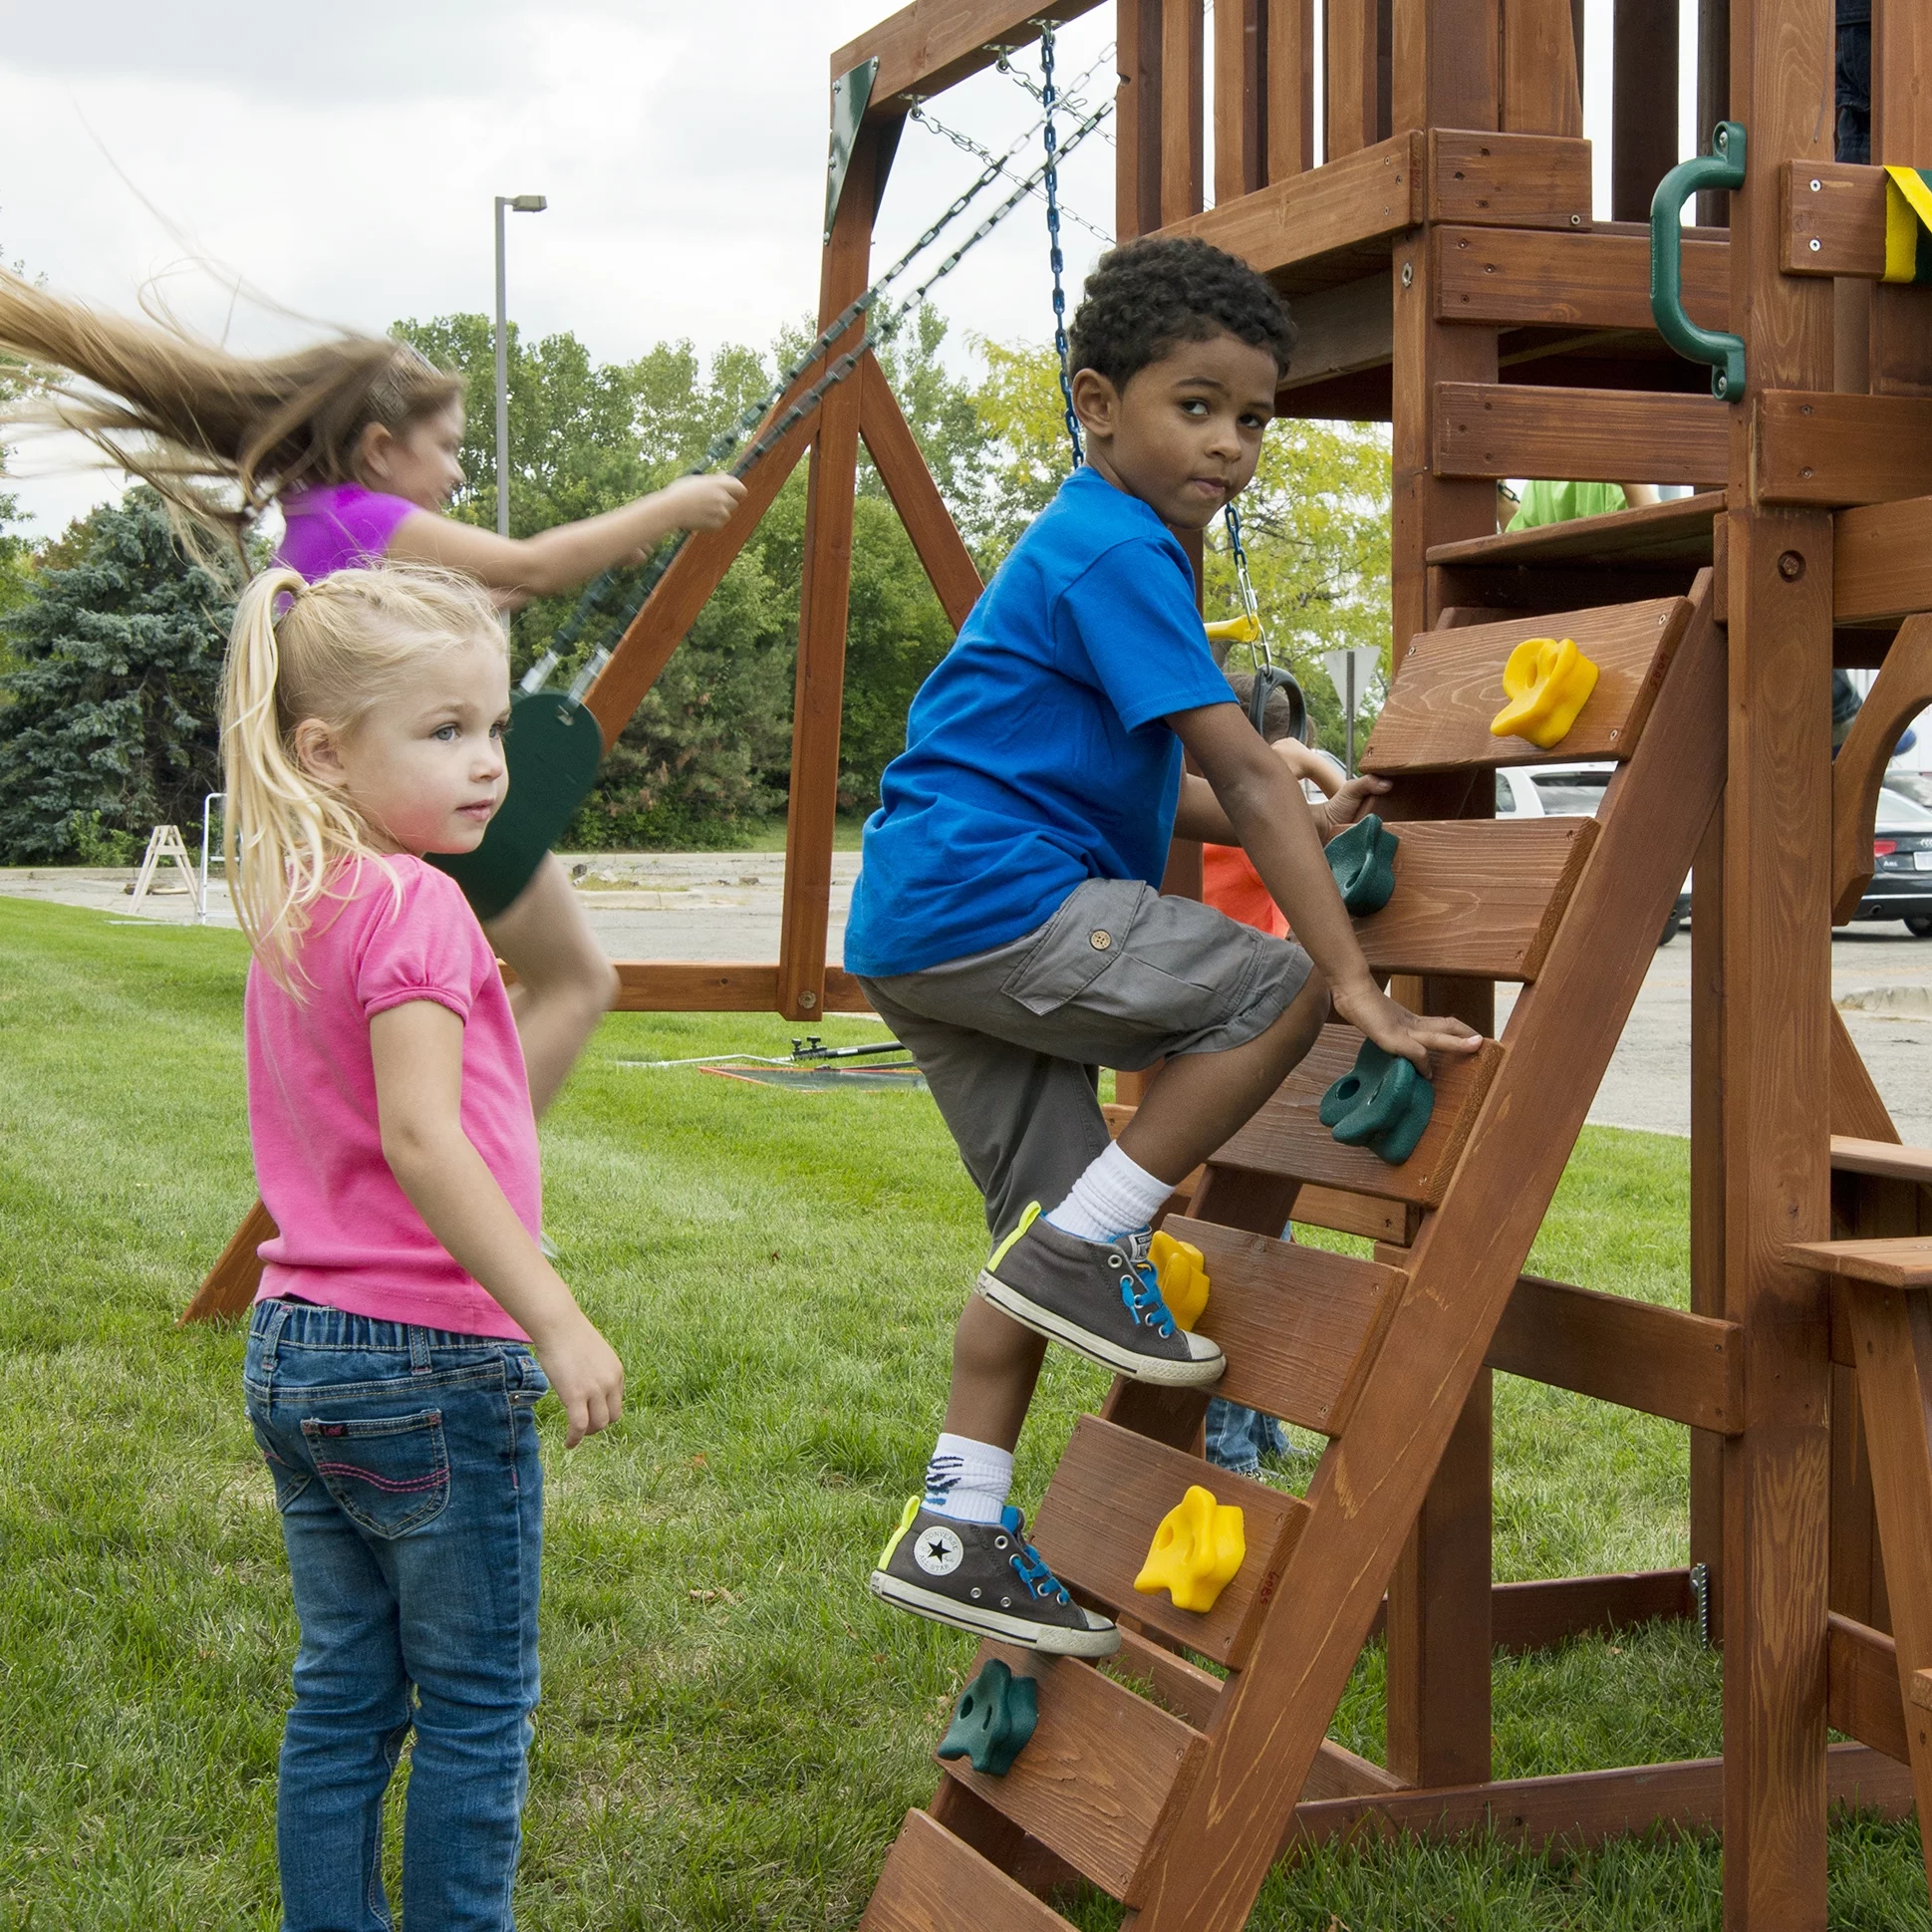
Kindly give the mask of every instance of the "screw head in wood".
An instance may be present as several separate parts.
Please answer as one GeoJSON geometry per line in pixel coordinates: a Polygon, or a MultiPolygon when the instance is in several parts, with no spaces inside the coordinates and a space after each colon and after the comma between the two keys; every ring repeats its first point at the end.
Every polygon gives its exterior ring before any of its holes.
{"type": "Polygon", "coordinates": [[[1569,218],[1570,227],[1579,229],[1582,224],[1582,215],[1573,212],[1569,218]]]}
{"type": "Polygon", "coordinates": [[[1808,244],[1809,251],[1815,253],[1821,251],[1821,244],[1820,240],[1816,238],[1812,238],[1808,244]]]}
{"type": "Polygon", "coordinates": [[[819,1003],[816,993],[806,989],[798,994],[798,1002],[801,1007],[808,1009],[814,1008],[819,1003]]]}
{"type": "Polygon", "coordinates": [[[1788,582],[1795,582],[1802,578],[1805,572],[1805,561],[1799,553],[1788,550],[1780,555],[1777,566],[1781,577],[1788,582]]]}
{"type": "Polygon", "coordinates": [[[1818,192],[1822,189],[1820,180],[1816,178],[1812,178],[1809,183],[1809,188],[1811,192],[1818,192]]]}
{"type": "Polygon", "coordinates": [[[1402,285],[1406,288],[1412,286],[1414,278],[1413,263],[1405,262],[1402,267],[1401,276],[1402,285]]]}

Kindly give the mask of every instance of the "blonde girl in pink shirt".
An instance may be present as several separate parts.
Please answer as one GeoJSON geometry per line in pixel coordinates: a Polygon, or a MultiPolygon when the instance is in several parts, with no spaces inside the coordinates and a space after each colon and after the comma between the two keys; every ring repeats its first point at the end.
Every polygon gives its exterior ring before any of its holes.
{"type": "Polygon", "coordinates": [[[247,1413],[275,1484],[301,1636],[279,1769],[276,1825],[285,1932],[377,1932],[391,1923],[381,1873],[384,1795],[405,1740],[415,1731],[402,1870],[405,1924],[446,1932],[510,1932],[531,1714],[539,1696],[536,1642],[542,1476],[532,1409],[548,1389],[564,1402],[570,1447],[622,1415],[623,1366],[539,1248],[541,1197],[535,1124],[520,1041],[491,947],[456,885],[423,857],[474,849],[504,796],[509,666],[488,595],[468,579],[416,566],[340,571],[310,586],[295,570],[269,570],[242,597],[226,666],[222,741],[235,904],[253,953],[244,1001],[250,1131],[261,1196],[276,1220],[246,1350],[247,1413]]]}

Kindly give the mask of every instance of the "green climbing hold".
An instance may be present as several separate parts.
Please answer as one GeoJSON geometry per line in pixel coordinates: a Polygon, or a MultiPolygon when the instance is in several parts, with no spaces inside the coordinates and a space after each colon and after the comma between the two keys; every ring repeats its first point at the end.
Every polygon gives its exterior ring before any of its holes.
{"type": "Polygon", "coordinates": [[[480,920],[489,921],[507,909],[528,884],[547,853],[563,835],[595,779],[604,749],[599,721],[584,705],[561,691],[541,691],[516,695],[504,741],[509,783],[504,801],[477,849],[465,854],[428,855],[430,862],[456,880],[480,920]]]}
{"type": "Polygon", "coordinates": [[[1037,1721],[1037,1685],[1032,1678],[1015,1677],[1003,1660],[989,1660],[961,1695],[952,1724],[937,1752],[943,1761],[967,1757],[975,1771],[993,1777],[1005,1776],[1034,1731],[1037,1721]]]}
{"type": "Polygon", "coordinates": [[[1365,1147],[1389,1165],[1399,1165],[1412,1155],[1433,1114],[1434,1085],[1409,1060],[1391,1055],[1371,1041],[1364,1040],[1352,1070],[1328,1088],[1319,1105],[1319,1118],[1339,1144],[1365,1147]]]}
{"type": "Polygon", "coordinates": [[[1375,813],[1369,813],[1328,841],[1324,851],[1346,909],[1352,915],[1368,915],[1380,911],[1392,896],[1395,884],[1393,862],[1400,842],[1375,813]]]}

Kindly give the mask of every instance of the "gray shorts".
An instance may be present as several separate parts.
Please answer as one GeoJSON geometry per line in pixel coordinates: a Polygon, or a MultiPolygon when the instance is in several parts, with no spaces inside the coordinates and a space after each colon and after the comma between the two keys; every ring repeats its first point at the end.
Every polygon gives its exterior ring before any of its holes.
{"type": "Polygon", "coordinates": [[[1264,1032],[1299,994],[1312,969],[1305,952],[1189,899],[1162,896],[1140,881],[1089,880],[1076,889],[1044,926],[1005,945],[916,972],[860,981],[874,1008],[915,1056],[985,1205],[988,1227],[996,1235],[1013,1227],[1029,1201],[1055,1206],[1109,1139],[1097,1098],[1097,1068],[1142,1069],[1165,1057],[1232,1049],[1264,1032]]]}

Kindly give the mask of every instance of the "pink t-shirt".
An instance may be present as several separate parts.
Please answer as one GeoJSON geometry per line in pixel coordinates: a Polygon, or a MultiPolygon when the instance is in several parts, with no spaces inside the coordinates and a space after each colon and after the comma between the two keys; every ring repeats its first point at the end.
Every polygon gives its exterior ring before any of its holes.
{"type": "Polygon", "coordinates": [[[382,562],[398,527],[420,506],[401,497],[373,491],[353,482],[292,490],[280,499],[286,528],[275,561],[297,570],[311,583],[340,569],[371,567],[382,562]]]}
{"type": "Polygon", "coordinates": [[[358,1314],[473,1335],[527,1339],[518,1325],[437,1242],[398,1184],[382,1151],[370,1032],[372,1016],[412,1000],[432,999],[463,1019],[461,1126],[531,1235],[541,1230],[540,1157],[523,1056],[496,959],[454,881],[410,855],[343,868],[334,897],[316,903],[294,975],[307,997],[298,1001],[254,963],[245,985],[245,1030],[251,1139],[261,1196],[280,1232],[259,1249],[265,1267],[257,1299],[295,1296],[358,1314]],[[400,909],[390,873],[402,882],[400,909]]]}

